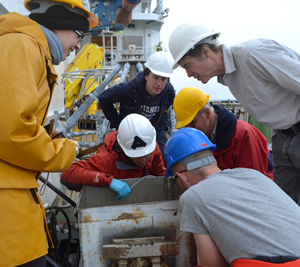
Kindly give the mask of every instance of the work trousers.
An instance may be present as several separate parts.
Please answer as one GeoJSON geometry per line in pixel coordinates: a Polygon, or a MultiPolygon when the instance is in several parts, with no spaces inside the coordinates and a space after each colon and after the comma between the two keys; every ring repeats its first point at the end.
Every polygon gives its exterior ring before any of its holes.
{"type": "Polygon", "coordinates": [[[300,206],[300,133],[296,133],[287,135],[279,131],[272,138],[272,147],[274,170],[274,182],[280,187],[300,206]]]}
{"type": "Polygon", "coordinates": [[[19,267],[46,267],[47,263],[46,265],[46,256],[43,256],[39,258],[34,260],[22,265],[17,266],[19,267]]]}

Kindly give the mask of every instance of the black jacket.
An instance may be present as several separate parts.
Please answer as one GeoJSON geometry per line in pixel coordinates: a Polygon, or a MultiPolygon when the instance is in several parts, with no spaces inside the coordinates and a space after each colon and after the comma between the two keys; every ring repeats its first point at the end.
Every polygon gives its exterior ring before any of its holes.
{"type": "Polygon", "coordinates": [[[175,95],[175,90],[170,82],[167,83],[163,91],[157,96],[151,97],[146,90],[146,81],[143,75],[143,71],[140,71],[132,81],[116,85],[104,91],[99,97],[99,104],[103,111],[106,117],[110,122],[112,128],[118,128],[119,125],[123,118],[132,113],[137,113],[143,115],[148,118],[156,130],[162,130],[167,131],[170,125],[167,112],[169,108],[173,103],[175,95]],[[120,102],[119,113],[117,111],[114,104],[120,102]]]}

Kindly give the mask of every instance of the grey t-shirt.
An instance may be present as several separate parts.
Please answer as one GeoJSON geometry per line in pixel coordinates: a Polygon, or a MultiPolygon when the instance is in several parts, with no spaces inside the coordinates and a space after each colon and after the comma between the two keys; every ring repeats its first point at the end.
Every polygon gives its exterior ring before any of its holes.
{"type": "Polygon", "coordinates": [[[233,260],[240,258],[254,258],[258,256],[268,256],[266,257],[285,255],[300,257],[300,207],[271,180],[254,169],[237,168],[222,171],[207,177],[202,181],[188,189],[181,197],[180,202],[182,210],[181,227],[182,231],[206,235],[210,235],[215,242],[223,256],[230,265],[233,260]]]}

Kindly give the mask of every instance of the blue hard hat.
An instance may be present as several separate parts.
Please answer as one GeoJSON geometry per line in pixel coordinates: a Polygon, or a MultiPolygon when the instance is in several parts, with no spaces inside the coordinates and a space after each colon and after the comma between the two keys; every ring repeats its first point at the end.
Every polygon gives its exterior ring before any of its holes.
{"type": "Polygon", "coordinates": [[[165,178],[174,175],[171,169],[173,165],[185,158],[191,155],[203,150],[208,149],[214,150],[216,146],[212,143],[202,131],[192,128],[184,127],[175,132],[168,140],[165,146],[165,151],[164,149],[165,156],[167,160],[167,166],[165,174],[165,178]]]}

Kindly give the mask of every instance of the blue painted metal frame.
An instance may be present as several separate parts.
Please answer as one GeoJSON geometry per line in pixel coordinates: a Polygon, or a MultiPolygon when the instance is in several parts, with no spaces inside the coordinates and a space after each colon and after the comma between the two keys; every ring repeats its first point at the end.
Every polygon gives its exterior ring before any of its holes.
{"type": "Polygon", "coordinates": [[[92,1],[93,3],[97,3],[97,7],[95,8],[94,13],[98,16],[99,20],[99,26],[92,28],[90,31],[95,33],[107,28],[112,31],[118,31],[123,30],[123,24],[120,24],[116,22],[116,16],[118,9],[118,8],[122,7],[122,0],[98,0],[96,1],[92,1]]]}

